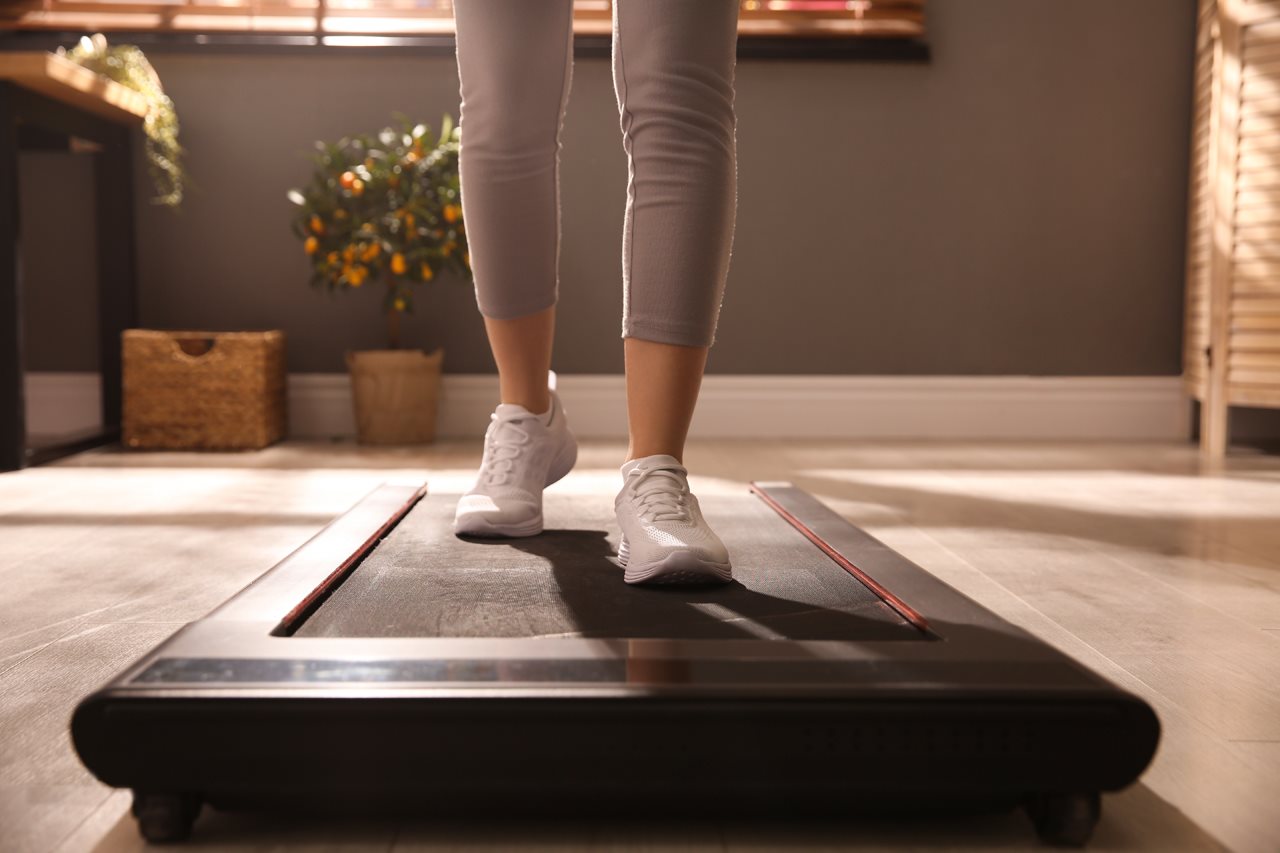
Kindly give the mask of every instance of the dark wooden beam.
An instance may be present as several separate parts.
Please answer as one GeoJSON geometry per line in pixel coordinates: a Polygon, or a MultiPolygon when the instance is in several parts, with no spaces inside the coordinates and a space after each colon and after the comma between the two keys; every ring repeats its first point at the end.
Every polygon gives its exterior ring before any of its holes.
{"type": "Polygon", "coordinates": [[[136,324],[136,265],[133,167],[130,144],[131,128],[117,124],[95,160],[95,195],[97,230],[98,278],[98,320],[99,366],[102,378],[102,423],[105,429],[118,429],[122,423],[122,371],[121,338],[124,330],[136,324]]]}
{"type": "Polygon", "coordinates": [[[0,472],[22,468],[25,462],[26,426],[23,354],[23,317],[21,287],[18,171],[19,167],[19,150],[16,126],[19,107],[18,86],[0,79],[0,472]]]}

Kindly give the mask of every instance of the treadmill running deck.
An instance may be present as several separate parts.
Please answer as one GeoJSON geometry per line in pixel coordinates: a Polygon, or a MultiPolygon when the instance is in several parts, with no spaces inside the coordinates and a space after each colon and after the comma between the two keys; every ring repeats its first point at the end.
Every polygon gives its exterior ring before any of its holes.
{"type": "Polygon", "coordinates": [[[699,500],[707,521],[728,545],[736,579],[729,585],[710,587],[649,587],[624,585],[616,551],[619,533],[611,499],[549,492],[544,497],[545,530],[537,536],[512,539],[459,538],[452,531],[458,494],[425,495],[294,634],[299,637],[611,637],[683,639],[755,639],[905,641],[928,639],[754,495],[709,494],[699,500]]]}

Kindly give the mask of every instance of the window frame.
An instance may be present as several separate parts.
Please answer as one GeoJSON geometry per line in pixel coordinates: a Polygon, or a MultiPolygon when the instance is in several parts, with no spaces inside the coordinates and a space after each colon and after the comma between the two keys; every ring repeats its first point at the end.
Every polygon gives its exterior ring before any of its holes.
{"type": "MultiPolygon", "coordinates": [[[[297,10],[294,16],[301,21],[314,19],[316,27],[285,30],[228,28],[107,26],[99,28],[34,24],[24,25],[21,16],[32,11],[54,11],[61,2],[79,8],[91,5],[75,0],[27,0],[24,9],[7,12],[15,17],[0,20],[0,50],[56,49],[59,45],[73,44],[83,35],[102,31],[112,43],[134,43],[145,50],[168,52],[292,53],[299,52],[411,53],[417,55],[452,55],[455,51],[452,13],[415,17],[440,21],[439,31],[399,31],[392,27],[362,31],[323,27],[326,0],[318,0],[317,10],[297,10]]],[[[923,27],[927,0],[879,0],[890,6],[900,4],[909,9],[918,5],[919,28],[906,34],[834,34],[830,26],[801,23],[818,19],[793,12],[776,12],[768,18],[754,16],[746,7],[779,0],[743,0],[738,39],[738,57],[751,59],[824,60],[928,61],[931,56],[923,27]],[[790,17],[800,23],[791,29],[767,22],[785,22],[790,17]]],[[[575,0],[574,51],[577,57],[609,57],[611,53],[611,0],[575,0]]],[[[406,17],[382,13],[365,16],[365,20],[406,21],[406,17]]],[[[122,3],[136,10],[159,5],[142,0],[122,3]]],[[[188,0],[188,4],[165,4],[177,8],[193,4],[204,8],[211,0],[188,0]]],[[[246,6],[261,6],[251,0],[244,0],[246,6]]],[[[816,0],[790,0],[811,3],[816,0]]]]}

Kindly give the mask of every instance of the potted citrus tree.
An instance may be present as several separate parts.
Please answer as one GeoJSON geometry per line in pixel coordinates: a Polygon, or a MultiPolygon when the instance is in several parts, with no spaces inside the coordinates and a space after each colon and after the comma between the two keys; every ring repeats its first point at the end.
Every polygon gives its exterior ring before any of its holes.
{"type": "Polygon", "coordinates": [[[297,207],[291,225],[312,265],[311,285],[328,290],[376,290],[387,322],[387,348],[347,352],[359,442],[367,444],[414,444],[434,441],[444,351],[402,347],[401,317],[413,312],[416,293],[445,273],[456,273],[458,281],[469,279],[470,263],[462,218],[458,158],[460,131],[446,114],[437,138],[426,124],[413,124],[401,113],[392,114],[400,126],[343,138],[336,143],[316,142],[315,171],[306,188],[289,190],[288,197],[297,207]]]}

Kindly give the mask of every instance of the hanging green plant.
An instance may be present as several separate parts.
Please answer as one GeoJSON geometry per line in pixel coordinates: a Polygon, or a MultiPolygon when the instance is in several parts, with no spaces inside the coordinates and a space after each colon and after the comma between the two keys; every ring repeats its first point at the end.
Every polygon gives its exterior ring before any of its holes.
{"type": "Polygon", "coordinates": [[[164,92],[159,77],[141,49],[134,45],[109,45],[103,33],[81,37],[77,46],[69,50],[59,46],[56,54],[142,94],[148,106],[143,128],[146,138],[146,153],[150,173],[157,192],[152,203],[176,208],[182,203],[184,187],[191,182],[182,164],[183,149],[178,142],[179,124],[174,104],[164,92]]]}

